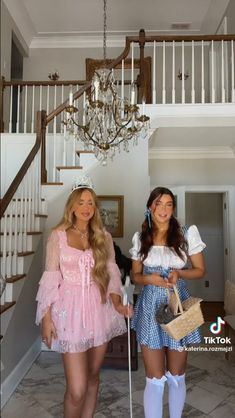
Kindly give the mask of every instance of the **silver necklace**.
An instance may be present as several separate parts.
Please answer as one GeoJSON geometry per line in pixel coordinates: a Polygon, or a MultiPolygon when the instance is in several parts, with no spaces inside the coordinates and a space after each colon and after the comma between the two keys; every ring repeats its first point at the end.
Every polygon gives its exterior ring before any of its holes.
{"type": "Polygon", "coordinates": [[[78,231],[79,234],[81,239],[83,239],[87,238],[89,233],[88,230],[82,231],[74,224],[73,223],[73,228],[77,231],[78,231]]]}

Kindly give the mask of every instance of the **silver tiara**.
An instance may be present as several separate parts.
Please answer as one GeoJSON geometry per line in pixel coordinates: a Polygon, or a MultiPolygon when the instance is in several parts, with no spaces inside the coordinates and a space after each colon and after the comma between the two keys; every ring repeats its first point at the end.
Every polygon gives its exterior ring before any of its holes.
{"type": "Polygon", "coordinates": [[[89,176],[85,175],[79,177],[74,183],[72,187],[71,193],[75,190],[83,188],[94,189],[94,186],[92,180],[89,176]]]}

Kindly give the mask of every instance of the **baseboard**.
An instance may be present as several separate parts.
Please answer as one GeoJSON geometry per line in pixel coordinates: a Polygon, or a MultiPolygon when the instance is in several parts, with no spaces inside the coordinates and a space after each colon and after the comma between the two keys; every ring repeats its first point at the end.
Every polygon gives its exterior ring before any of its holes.
{"type": "Polygon", "coordinates": [[[39,337],[30,348],[10,374],[5,380],[2,384],[1,404],[1,408],[5,407],[4,406],[11,396],[20,382],[28,371],[31,366],[40,353],[41,351],[41,338],[39,337]]]}

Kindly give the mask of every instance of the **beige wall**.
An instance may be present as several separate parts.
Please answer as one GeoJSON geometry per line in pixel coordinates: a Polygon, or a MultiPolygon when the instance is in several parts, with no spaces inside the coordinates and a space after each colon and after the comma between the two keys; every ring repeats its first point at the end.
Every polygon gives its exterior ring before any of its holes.
{"type": "Polygon", "coordinates": [[[150,160],[149,166],[150,172],[151,184],[162,185],[166,184],[174,186],[183,185],[235,185],[235,160],[233,159],[178,159],[176,160],[157,159],[153,160],[150,160]]]}
{"type": "Polygon", "coordinates": [[[4,3],[1,0],[1,75],[5,77],[8,80],[10,80],[11,68],[11,55],[12,35],[14,38],[14,40],[21,52],[24,57],[28,54],[28,48],[16,25],[14,21],[10,15],[4,3]]]}
{"type": "Polygon", "coordinates": [[[229,4],[225,13],[225,15],[227,18],[227,24],[228,34],[235,34],[235,2],[234,0],[230,0],[229,4]]]}

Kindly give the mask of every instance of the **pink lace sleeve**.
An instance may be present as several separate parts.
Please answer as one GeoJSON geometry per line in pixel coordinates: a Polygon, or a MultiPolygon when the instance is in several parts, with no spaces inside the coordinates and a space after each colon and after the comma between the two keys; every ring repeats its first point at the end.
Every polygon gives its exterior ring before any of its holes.
{"type": "Polygon", "coordinates": [[[37,305],[36,322],[37,326],[39,324],[51,305],[58,300],[59,296],[58,288],[61,282],[62,278],[59,266],[59,237],[57,231],[53,231],[49,237],[47,242],[46,257],[46,269],[39,283],[39,289],[36,297],[37,305]]]}
{"type": "Polygon", "coordinates": [[[109,258],[107,267],[110,276],[110,280],[108,288],[108,294],[113,293],[122,296],[121,287],[122,285],[121,280],[121,276],[120,271],[116,263],[115,258],[115,253],[112,238],[111,236],[107,231],[106,234],[109,250],[109,258]]]}

